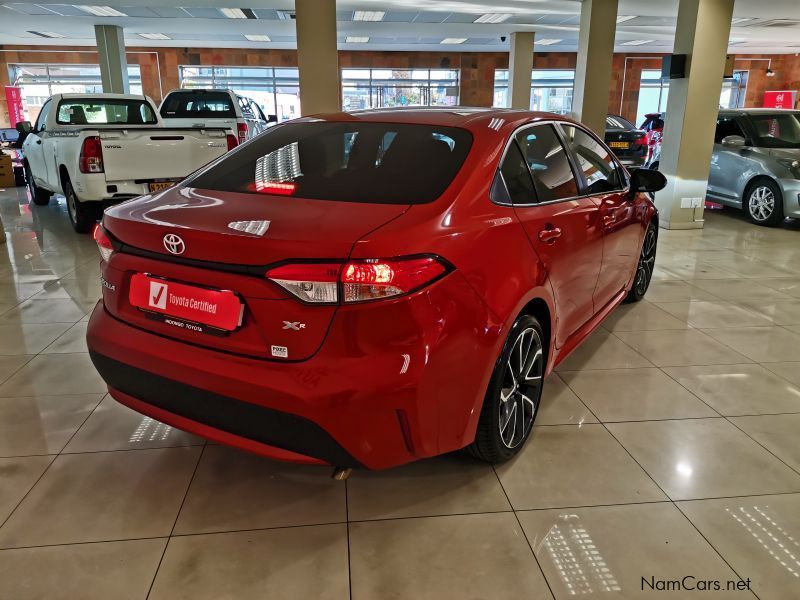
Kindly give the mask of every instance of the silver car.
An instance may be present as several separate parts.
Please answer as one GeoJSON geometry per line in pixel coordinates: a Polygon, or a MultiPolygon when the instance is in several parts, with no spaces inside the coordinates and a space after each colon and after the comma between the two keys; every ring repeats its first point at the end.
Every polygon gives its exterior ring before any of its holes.
{"type": "Polygon", "coordinates": [[[800,111],[769,109],[726,109],[719,112],[716,128],[707,195],[711,200],[730,206],[743,209],[751,221],[759,225],[772,226],[778,225],[787,217],[800,218],[800,111]]]}

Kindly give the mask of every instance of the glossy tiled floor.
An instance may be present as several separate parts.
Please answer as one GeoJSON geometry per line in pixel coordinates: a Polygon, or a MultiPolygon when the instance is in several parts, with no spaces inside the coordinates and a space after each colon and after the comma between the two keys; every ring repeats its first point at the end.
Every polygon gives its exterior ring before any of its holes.
{"type": "Polygon", "coordinates": [[[331,481],[329,469],[279,464],[210,444],[136,414],[108,399],[84,349],[85,317],[99,295],[96,251],[91,240],[71,233],[61,203],[31,210],[21,192],[0,192],[0,207],[9,239],[0,256],[0,599],[45,599],[388,599],[567,598],[571,596],[798,599],[800,590],[800,223],[773,230],[750,226],[733,212],[709,213],[706,229],[692,232],[661,231],[657,274],[645,302],[622,307],[549,378],[534,438],[516,460],[495,469],[460,456],[447,456],[380,473],[357,472],[345,483],[331,481]],[[673,580],[686,576],[723,582],[750,578],[753,592],[642,592],[642,579],[673,580]]]}

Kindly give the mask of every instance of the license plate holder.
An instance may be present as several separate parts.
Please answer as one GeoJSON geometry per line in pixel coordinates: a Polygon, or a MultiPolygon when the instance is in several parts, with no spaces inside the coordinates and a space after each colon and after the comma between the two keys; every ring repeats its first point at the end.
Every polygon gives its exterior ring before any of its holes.
{"type": "MultiPolygon", "coordinates": [[[[233,332],[241,326],[244,306],[238,295],[230,290],[222,290],[202,287],[153,276],[146,273],[135,273],[130,280],[129,301],[131,305],[141,310],[167,319],[171,317],[178,321],[198,324],[224,332],[233,332]]],[[[194,331],[206,332],[204,326],[194,331]]]]}
{"type": "Polygon", "coordinates": [[[172,181],[165,181],[163,182],[152,182],[148,184],[148,188],[151,193],[162,191],[174,186],[176,182],[172,181]]]}

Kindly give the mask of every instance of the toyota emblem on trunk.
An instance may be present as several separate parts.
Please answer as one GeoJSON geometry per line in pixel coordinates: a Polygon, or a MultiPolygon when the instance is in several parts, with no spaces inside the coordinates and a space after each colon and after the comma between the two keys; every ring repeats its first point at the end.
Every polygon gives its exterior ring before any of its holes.
{"type": "Polygon", "coordinates": [[[181,237],[175,234],[166,234],[163,239],[163,244],[167,251],[173,254],[178,255],[182,254],[185,250],[185,244],[181,237]]]}

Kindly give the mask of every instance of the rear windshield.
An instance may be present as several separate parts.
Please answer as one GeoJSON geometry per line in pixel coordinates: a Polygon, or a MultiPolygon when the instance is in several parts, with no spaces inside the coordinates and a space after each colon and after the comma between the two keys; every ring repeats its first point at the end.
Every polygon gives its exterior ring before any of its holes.
{"type": "Polygon", "coordinates": [[[192,187],[212,190],[264,194],[275,194],[311,199],[393,204],[419,204],[433,201],[442,194],[459,171],[470,149],[472,137],[469,132],[460,128],[405,124],[346,122],[304,122],[286,124],[274,127],[189,182],[192,187]]]}
{"type": "Polygon", "coordinates": [[[197,117],[208,118],[236,118],[236,113],[229,93],[223,92],[187,91],[181,91],[169,94],[160,108],[162,118],[193,118],[197,117]]]}
{"type": "Polygon", "coordinates": [[[625,119],[619,116],[613,115],[607,115],[606,121],[607,127],[627,130],[631,130],[636,129],[634,125],[625,119]]]}
{"type": "Polygon", "coordinates": [[[157,119],[155,113],[149,102],[143,99],[102,99],[80,98],[78,99],[64,99],[59,102],[57,114],[57,123],[70,125],[105,124],[133,125],[150,124],[157,124],[157,119]]]}

